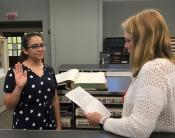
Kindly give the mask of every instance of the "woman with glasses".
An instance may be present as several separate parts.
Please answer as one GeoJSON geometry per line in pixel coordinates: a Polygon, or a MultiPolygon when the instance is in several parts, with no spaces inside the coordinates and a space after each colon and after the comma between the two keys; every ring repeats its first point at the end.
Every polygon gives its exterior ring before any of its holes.
{"type": "Polygon", "coordinates": [[[43,130],[48,130],[61,129],[60,107],[56,89],[57,87],[57,83],[55,78],[55,74],[53,68],[43,63],[44,56],[45,50],[45,44],[43,44],[43,39],[40,33],[31,33],[25,35],[22,40],[22,49],[20,58],[20,62],[16,63],[14,67],[9,69],[7,73],[4,85],[4,103],[7,109],[14,109],[13,114],[13,118],[12,129],[43,130]]]}

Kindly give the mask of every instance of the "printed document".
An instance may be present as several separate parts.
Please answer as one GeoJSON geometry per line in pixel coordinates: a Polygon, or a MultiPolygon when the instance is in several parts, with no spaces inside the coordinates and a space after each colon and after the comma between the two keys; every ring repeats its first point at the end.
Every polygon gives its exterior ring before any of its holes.
{"type": "Polygon", "coordinates": [[[94,97],[82,88],[80,86],[76,88],[69,92],[65,95],[67,97],[79,106],[84,112],[88,113],[97,112],[101,114],[101,115],[107,117],[105,118],[109,118],[111,115],[111,114],[107,108],[96,98],[94,97]]]}

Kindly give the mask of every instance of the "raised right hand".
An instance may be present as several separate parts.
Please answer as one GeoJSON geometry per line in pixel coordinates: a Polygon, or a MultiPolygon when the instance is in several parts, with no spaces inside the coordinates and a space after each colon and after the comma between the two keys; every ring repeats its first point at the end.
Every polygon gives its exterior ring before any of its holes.
{"type": "Polygon", "coordinates": [[[15,64],[15,69],[13,69],[15,75],[16,87],[21,88],[23,88],[25,85],[27,81],[27,71],[25,71],[27,70],[23,71],[22,64],[18,62],[18,63],[15,64]]]}

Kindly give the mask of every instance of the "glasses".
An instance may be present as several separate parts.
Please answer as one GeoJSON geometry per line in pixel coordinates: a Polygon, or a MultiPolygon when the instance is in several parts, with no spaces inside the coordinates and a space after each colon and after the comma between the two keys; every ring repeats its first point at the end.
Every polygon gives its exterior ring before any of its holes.
{"type": "Polygon", "coordinates": [[[33,45],[27,47],[27,49],[32,48],[33,49],[37,49],[41,48],[45,49],[46,48],[46,44],[39,44],[41,45],[37,44],[33,44],[33,45]]]}

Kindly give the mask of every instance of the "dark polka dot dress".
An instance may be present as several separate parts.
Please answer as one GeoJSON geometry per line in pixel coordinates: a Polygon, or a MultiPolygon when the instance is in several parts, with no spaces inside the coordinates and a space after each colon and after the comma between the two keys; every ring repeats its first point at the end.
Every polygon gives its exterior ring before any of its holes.
{"type": "MultiPolygon", "coordinates": [[[[54,96],[57,83],[56,82],[54,70],[50,67],[46,65],[45,64],[43,69],[44,73],[43,76],[40,77],[33,72],[32,71],[32,70],[23,65],[23,69],[28,71],[27,72],[27,78],[28,76],[27,82],[21,93],[20,100],[18,104],[15,108],[13,114],[13,119],[12,128],[15,129],[20,129],[41,130],[54,130],[56,127],[55,122],[54,109],[53,111],[52,99],[54,96]]],[[[14,89],[16,84],[15,85],[15,80],[14,76],[13,69],[9,69],[7,73],[4,85],[4,92],[7,93],[13,92],[14,89]]]]}

